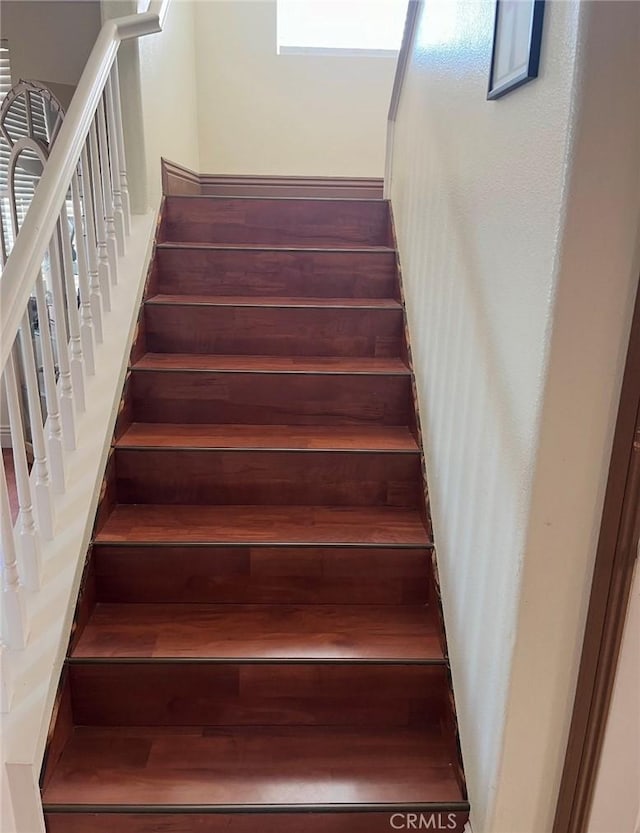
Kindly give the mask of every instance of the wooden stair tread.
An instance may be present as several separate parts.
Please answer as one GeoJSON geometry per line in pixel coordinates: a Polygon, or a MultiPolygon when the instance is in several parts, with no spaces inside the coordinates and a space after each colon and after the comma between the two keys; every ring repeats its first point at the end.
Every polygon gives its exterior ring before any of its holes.
{"type": "Polygon", "coordinates": [[[420,453],[416,441],[406,426],[290,425],[187,424],[169,423],[133,423],[128,426],[115,443],[118,448],[159,448],[163,447],[184,448],[244,450],[250,449],[379,451],[420,453]]]}
{"type": "Polygon", "coordinates": [[[343,605],[129,604],[101,604],[96,606],[72,653],[73,658],[212,658],[314,660],[443,660],[436,616],[427,606],[343,605]]]}
{"type": "MultiPolygon", "coordinates": [[[[226,194],[201,193],[197,194],[176,194],[168,195],[167,199],[173,202],[179,202],[200,201],[213,202],[217,201],[228,204],[239,204],[250,201],[276,205],[282,203],[297,203],[301,206],[312,206],[316,204],[323,204],[330,203],[337,207],[345,204],[361,203],[367,205],[382,206],[389,205],[389,200],[382,196],[357,196],[353,197],[320,195],[316,196],[284,194],[226,194]]],[[[314,180],[323,181],[325,177],[313,177],[314,180]]],[[[346,177],[348,181],[357,180],[361,178],[346,177]]]]}
{"type": "Polygon", "coordinates": [[[307,253],[311,252],[328,253],[364,253],[369,254],[378,252],[384,254],[397,251],[393,247],[384,245],[346,244],[342,246],[334,245],[308,245],[260,243],[253,244],[245,243],[211,243],[196,241],[161,241],[156,244],[156,248],[165,249],[178,249],[250,251],[296,252],[307,253]]]}
{"type": "Polygon", "coordinates": [[[369,508],[296,506],[224,506],[176,505],[172,506],[147,504],[121,504],[116,506],[95,537],[96,542],[236,543],[327,544],[353,544],[425,546],[430,543],[420,514],[417,510],[382,507],[369,508]]]}
{"type": "Polygon", "coordinates": [[[398,730],[333,728],[323,727],[259,727],[219,729],[110,728],[76,727],[43,794],[45,810],[54,805],[163,806],[293,807],[297,806],[465,802],[456,775],[455,746],[448,735],[436,729],[398,730]]]}
{"type": "Polygon", "coordinates": [[[305,308],[390,309],[395,310],[401,308],[400,303],[392,298],[346,298],[271,296],[258,296],[254,295],[234,296],[212,295],[180,294],[173,295],[159,293],[148,298],[145,303],[149,305],[218,306],[305,308]]]}
{"type": "Polygon", "coordinates": [[[401,358],[335,357],[313,357],[265,356],[158,353],[146,353],[131,366],[135,370],[179,370],[284,373],[372,374],[391,375],[409,375],[410,371],[401,358]]]}

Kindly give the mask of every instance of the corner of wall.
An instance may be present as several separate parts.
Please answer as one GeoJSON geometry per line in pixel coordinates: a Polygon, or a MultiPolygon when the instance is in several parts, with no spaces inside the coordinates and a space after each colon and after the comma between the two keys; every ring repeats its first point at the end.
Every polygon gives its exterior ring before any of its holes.
{"type": "Polygon", "coordinates": [[[505,738],[492,831],[551,830],[571,718],[587,608],[632,313],[640,268],[640,114],[636,84],[640,69],[640,6],[623,3],[582,3],[577,52],[578,68],[569,164],[564,195],[564,217],[560,234],[547,365],[522,578],[516,641],[506,714],[505,738]]]}

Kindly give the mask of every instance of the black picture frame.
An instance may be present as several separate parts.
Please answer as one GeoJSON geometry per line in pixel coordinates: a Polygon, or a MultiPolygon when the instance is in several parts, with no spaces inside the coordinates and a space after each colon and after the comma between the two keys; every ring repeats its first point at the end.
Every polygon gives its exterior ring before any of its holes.
{"type": "MultiPolygon", "coordinates": [[[[528,35],[528,60],[521,70],[502,81],[496,78],[496,68],[497,58],[496,49],[499,41],[502,37],[506,38],[507,34],[501,31],[501,10],[509,0],[496,0],[492,51],[487,100],[494,100],[498,99],[537,77],[539,68],[545,5],[545,0],[517,0],[519,8],[531,6],[531,17],[528,35]]],[[[512,51],[515,45],[509,41],[512,51]]]]}

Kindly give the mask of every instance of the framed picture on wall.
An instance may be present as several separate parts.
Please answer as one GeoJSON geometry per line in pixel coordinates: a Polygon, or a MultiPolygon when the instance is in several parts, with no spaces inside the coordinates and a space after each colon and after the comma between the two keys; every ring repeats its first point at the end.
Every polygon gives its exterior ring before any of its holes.
{"type": "Polygon", "coordinates": [[[539,65],[543,23],[545,0],[496,0],[493,46],[487,99],[496,99],[537,77],[539,65]]]}

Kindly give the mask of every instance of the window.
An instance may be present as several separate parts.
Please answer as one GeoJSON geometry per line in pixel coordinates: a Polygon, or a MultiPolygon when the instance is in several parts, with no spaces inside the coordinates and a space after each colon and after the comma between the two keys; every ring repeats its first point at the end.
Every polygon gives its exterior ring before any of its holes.
{"type": "Polygon", "coordinates": [[[347,54],[386,55],[394,56],[400,49],[407,6],[406,0],[277,0],[277,44],[278,54],[297,54],[306,53],[343,55],[347,54]]]}
{"type": "MultiPolygon", "coordinates": [[[[0,136],[0,223],[3,231],[12,229],[7,187],[7,176],[9,160],[9,149],[7,143],[0,136]]],[[[0,42],[0,107],[11,86],[11,74],[8,44],[3,38],[0,42]]],[[[12,241],[3,239],[4,246],[10,248],[12,241]]],[[[1,270],[4,257],[0,257],[0,268],[1,270]]]]}
{"type": "MultiPolygon", "coordinates": [[[[59,125],[60,105],[38,82],[21,81],[12,87],[9,48],[6,39],[0,42],[0,106],[2,110],[0,129],[0,214],[2,253],[3,262],[12,250],[15,240],[13,217],[13,207],[10,197],[9,169],[12,150],[20,139],[36,140],[47,148],[59,125]]],[[[22,149],[17,157],[12,180],[17,228],[21,228],[32,200],[42,172],[42,161],[34,148],[27,146],[22,149]]],[[[67,199],[68,214],[72,203],[67,199]]]]}

